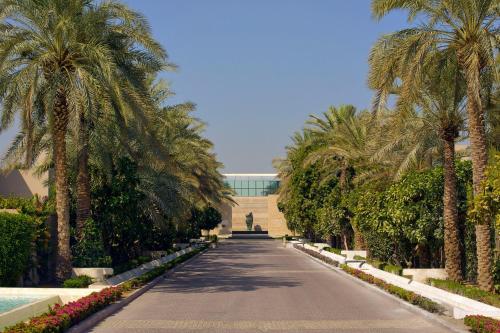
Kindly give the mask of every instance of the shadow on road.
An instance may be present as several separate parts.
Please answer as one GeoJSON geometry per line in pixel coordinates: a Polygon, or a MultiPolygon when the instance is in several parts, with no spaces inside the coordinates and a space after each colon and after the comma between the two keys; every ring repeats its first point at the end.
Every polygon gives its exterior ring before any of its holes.
{"type": "Polygon", "coordinates": [[[279,274],[280,265],[271,263],[265,255],[276,254],[276,250],[269,247],[268,240],[264,245],[260,240],[251,242],[228,242],[196,259],[169,277],[165,281],[153,288],[150,292],[155,293],[209,293],[243,291],[252,291],[262,288],[280,288],[295,287],[301,285],[298,280],[288,277],[286,273],[279,274]],[[266,276],[258,272],[273,269],[279,273],[272,276],[266,276]]]}

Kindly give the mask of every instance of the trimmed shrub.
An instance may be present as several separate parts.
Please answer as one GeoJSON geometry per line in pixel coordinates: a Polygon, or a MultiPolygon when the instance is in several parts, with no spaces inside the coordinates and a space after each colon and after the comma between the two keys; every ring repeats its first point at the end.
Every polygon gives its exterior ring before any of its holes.
{"type": "Polygon", "coordinates": [[[32,218],[23,214],[0,213],[0,286],[14,286],[29,267],[31,256],[35,246],[36,226],[32,218]]]}
{"type": "Polygon", "coordinates": [[[374,285],[414,305],[416,305],[430,312],[434,313],[443,311],[442,307],[437,303],[425,297],[397,286],[388,283],[362,271],[357,269],[352,268],[346,265],[342,265],[341,267],[345,272],[358,278],[364,281],[374,285]]]}
{"type": "Polygon", "coordinates": [[[494,292],[490,292],[484,291],[475,286],[470,285],[466,285],[450,280],[433,279],[429,279],[429,283],[433,286],[441,289],[473,299],[493,306],[500,307],[500,296],[494,292]]]}
{"type": "Polygon", "coordinates": [[[332,253],[346,257],[344,256],[346,255],[341,254],[341,249],[329,247],[325,247],[322,249],[332,253]]]}
{"type": "Polygon", "coordinates": [[[367,262],[374,267],[385,271],[396,275],[402,275],[403,268],[400,266],[390,264],[386,262],[382,262],[377,260],[373,260],[369,259],[367,262]]]}
{"type": "Polygon", "coordinates": [[[339,262],[332,259],[328,257],[324,256],[317,252],[312,250],[310,250],[296,244],[294,244],[294,248],[306,253],[326,263],[337,267],[339,266],[339,262]]]}
{"type": "Polygon", "coordinates": [[[495,319],[483,316],[477,315],[467,316],[464,319],[464,323],[471,328],[471,331],[477,333],[496,333],[500,332],[500,321],[495,319]]]}
{"type": "Polygon", "coordinates": [[[72,278],[68,279],[63,282],[63,287],[66,288],[87,288],[90,284],[94,283],[93,282],[92,278],[86,275],[82,275],[72,278]]]}

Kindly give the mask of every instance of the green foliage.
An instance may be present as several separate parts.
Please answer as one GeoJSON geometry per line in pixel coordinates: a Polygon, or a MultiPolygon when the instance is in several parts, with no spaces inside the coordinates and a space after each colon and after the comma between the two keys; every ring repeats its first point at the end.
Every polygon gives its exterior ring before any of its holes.
{"type": "Polygon", "coordinates": [[[73,264],[77,267],[110,267],[112,263],[111,257],[107,255],[104,249],[101,232],[98,228],[97,225],[93,219],[89,219],[85,222],[85,226],[81,232],[81,236],[77,243],[73,248],[73,264]]]}
{"type": "Polygon", "coordinates": [[[461,283],[449,280],[429,279],[431,285],[451,292],[457,294],[491,305],[496,307],[500,307],[500,299],[499,295],[495,293],[482,290],[477,287],[470,285],[465,285],[461,283]]]}
{"type": "MultiPolygon", "coordinates": [[[[439,260],[438,252],[443,245],[443,170],[439,166],[430,170],[421,172],[410,172],[399,181],[390,186],[384,191],[366,191],[359,196],[357,204],[353,211],[354,215],[353,219],[365,236],[366,243],[371,256],[385,262],[391,262],[399,265],[412,266],[429,262],[430,266],[440,267],[442,263],[439,260]],[[424,248],[426,252],[418,252],[424,248]]],[[[470,162],[456,162],[459,196],[459,214],[465,217],[466,203],[466,193],[471,181],[471,167],[470,162]]]]}
{"type": "Polygon", "coordinates": [[[500,206],[500,152],[498,152],[493,157],[486,172],[486,180],[483,185],[482,193],[475,196],[469,212],[469,216],[472,221],[477,224],[481,224],[495,222],[496,230],[500,230],[500,216],[499,212],[500,206]]]}
{"type": "Polygon", "coordinates": [[[211,230],[217,227],[222,221],[222,216],[220,212],[212,206],[208,206],[204,208],[201,220],[200,221],[199,227],[204,230],[211,230]]]}
{"type": "Polygon", "coordinates": [[[36,225],[32,218],[23,214],[0,213],[0,286],[15,286],[19,279],[26,271],[30,264],[31,257],[35,248],[36,225]]]}
{"type": "Polygon", "coordinates": [[[105,175],[96,173],[93,178],[92,199],[94,220],[98,222],[98,226],[102,231],[102,235],[106,252],[110,254],[115,265],[129,261],[140,254],[142,242],[147,238],[146,230],[147,226],[144,216],[141,215],[142,209],[141,204],[144,198],[144,194],[139,189],[139,184],[140,180],[137,171],[137,164],[126,158],[121,158],[114,167],[110,179],[105,175]]]}
{"type": "Polygon", "coordinates": [[[48,263],[49,257],[53,249],[50,247],[50,234],[48,228],[47,222],[49,215],[53,213],[53,202],[45,199],[41,202],[38,196],[33,196],[32,198],[10,197],[0,197],[0,208],[11,209],[16,209],[23,214],[29,217],[35,226],[35,234],[33,243],[35,246],[36,255],[32,257],[33,261],[29,264],[36,268],[41,279],[46,280],[51,277],[49,275],[48,263]]]}
{"type": "Polygon", "coordinates": [[[92,278],[86,275],[81,275],[79,276],[67,279],[63,282],[63,288],[87,288],[90,284],[94,283],[93,282],[92,278]]]}
{"type": "Polygon", "coordinates": [[[186,228],[185,232],[185,236],[186,240],[195,238],[199,238],[201,234],[201,230],[206,230],[210,231],[217,227],[222,221],[222,216],[220,212],[215,208],[211,206],[205,206],[203,209],[195,208],[191,210],[191,217],[188,222],[186,228]]]}

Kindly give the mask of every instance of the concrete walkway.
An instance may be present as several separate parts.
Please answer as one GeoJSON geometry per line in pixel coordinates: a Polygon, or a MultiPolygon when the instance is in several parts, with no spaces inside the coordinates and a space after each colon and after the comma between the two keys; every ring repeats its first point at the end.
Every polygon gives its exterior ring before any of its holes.
{"type": "Polygon", "coordinates": [[[349,277],[325,267],[293,249],[285,249],[280,242],[272,240],[234,240],[222,243],[217,249],[211,250],[195,259],[144,294],[117,313],[99,324],[92,332],[98,333],[113,332],[236,332],[240,333],[257,332],[412,332],[439,333],[449,331],[420,315],[403,307],[396,301],[378,292],[360,285],[349,277]]]}

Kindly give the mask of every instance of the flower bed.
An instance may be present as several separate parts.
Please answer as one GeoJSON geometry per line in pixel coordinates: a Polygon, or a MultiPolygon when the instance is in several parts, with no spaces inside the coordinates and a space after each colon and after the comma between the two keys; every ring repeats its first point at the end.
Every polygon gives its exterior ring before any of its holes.
{"type": "Polygon", "coordinates": [[[326,263],[337,267],[339,266],[339,262],[328,257],[324,256],[317,252],[312,250],[307,249],[302,246],[300,246],[296,244],[294,244],[294,248],[306,253],[326,263]]]}
{"type": "Polygon", "coordinates": [[[434,313],[438,312],[442,312],[442,307],[437,303],[427,298],[397,286],[388,283],[362,271],[357,269],[352,268],[346,265],[342,265],[341,268],[347,273],[356,277],[364,281],[374,285],[414,305],[416,305],[430,312],[434,313]]]}
{"type": "Polygon", "coordinates": [[[32,318],[26,323],[19,323],[4,330],[4,333],[60,333],[64,332],[70,327],[80,322],[86,318],[121,298],[123,293],[140,287],[157,277],[165,273],[165,271],[186,260],[192,257],[208,247],[204,246],[178,257],[164,265],[158,266],[138,277],[128,281],[119,286],[106,288],[98,292],[95,292],[76,301],[61,305],[57,304],[46,313],[32,318]]]}
{"type": "Polygon", "coordinates": [[[483,316],[476,315],[472,316],[465,316],[464,323],[471,328],[471,331],[477,333],[496,333],[500,332],[500,321],[495,319],[483,316]]]}
{"type": "Polygon", "coordinates": [[[3,333],[55,333],[64,332],[66,329],[88,317],[99,310],[121,298],[122,292],[122,287],[110,287],[94,293],[62,306],[57,304],[46,313],[36,317],[31,318],[28,323],[20,323],[5,329],[3,333]]]}

